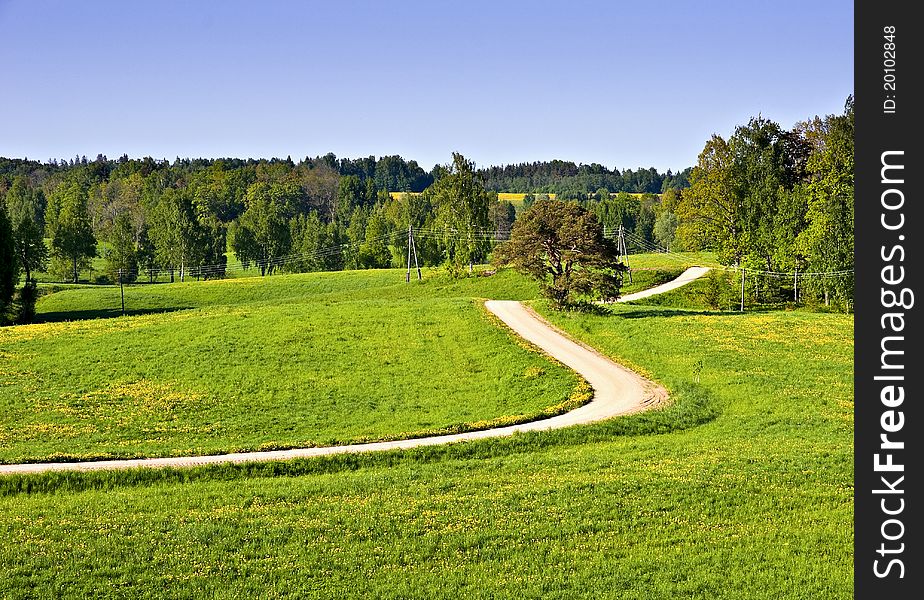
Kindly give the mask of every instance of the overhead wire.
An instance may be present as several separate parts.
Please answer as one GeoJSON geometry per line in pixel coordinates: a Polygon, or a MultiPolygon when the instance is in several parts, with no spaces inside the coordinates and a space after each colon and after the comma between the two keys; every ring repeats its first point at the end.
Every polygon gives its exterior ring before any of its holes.
{"type": "MultiPolygon", "coordinates": [[[[789,272],[755,269],[746,267],[742,269],[749,274],[766,277],[781,278],[805,277],[820,278],[843,277],[854,273],[854,269],[844,269],[824,272],[798,271],[789,272]]],[[[643,238],[634,232],[624,231],[624,235],[636,244],[646,249],[652,250],[671,260],[689,265],[694,261],[673,252],[643,238]]],[[[743,268],[722,265],[706,265],[713,269],[736,272],[743,268]]]]}
{"type": "MultiPolygon", "coordinates": [[[[298,262],[322,259],[346,252],[363,244],[385,241],[395,242],[407,237],[408,232],[403,230],[395,230],[375,237],[317,248],[312,250],[284,255],[263,260],[245,261],[238,260],[234,263],[217,263],[206,265],[191,266],[185,271],[201,275],[236,273],[248,270],[253,266],[274,269],[298,262]]],[[[445,238],[464,239],[476,241],[500,242],[509,241],[509,237],[503,237],[495,230],[478,228],[467,231],[461,231],[430,226],[412,229],[414,235],[424,238],[438,239],[445,238]]],[[[647,240],[635,232],[622,229],[625,238],[640,249],[657,254],[678,264],[690,266],[697,262],[667,249],[654,242],[647,240]]],[[[743,268],[748,274],[773,278],[820,278],[841,277],[853,274],[855,269],[846,269],[823,272],[788,272],[743,268]]],[[[143,273],[149,275],[159,276],[164,273],[180,269],[160,268],[131,270],[128,274],[139,276],[143,273]]],[[[734,272],[738,272],[743,267],[709,264],[710,268],[734,272]]],[[[605,232],[606,237],[613,238],[617,236],[617,232],[605,232]]]]}

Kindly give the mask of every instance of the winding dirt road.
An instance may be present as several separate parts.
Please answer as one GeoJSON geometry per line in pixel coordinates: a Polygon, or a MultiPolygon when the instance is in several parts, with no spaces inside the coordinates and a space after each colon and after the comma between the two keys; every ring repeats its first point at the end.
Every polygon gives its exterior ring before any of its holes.
{"type": "Polygon", "coordinates": [[[516,333],[584,377],[594,389],[594,399],[587,404],[562,415],[513,426],[457,434],[393,441],[339,446],[201,456],[76,462],[0,465],[0,474],[35,473],[50,471],[82,471],[147,467],[187,467],[216,464],[283,460],[287,459],[410,448],[467,441],[493,437],[509,436],[517,432],[547,430],[594,422],[647,409],[666,401],[667,393],[665,389],[618,364],[589,347],[573,340],[519,302],[488,300],[484,305],[516,333]]]}
{"type": "Polygon", "coordinates": [[[710,267],[697,267],[689,267],[678,277],[664,284],[620,297],[616,302],[627,302],[661,294],[686,285],[708,273],[710,267]]]}

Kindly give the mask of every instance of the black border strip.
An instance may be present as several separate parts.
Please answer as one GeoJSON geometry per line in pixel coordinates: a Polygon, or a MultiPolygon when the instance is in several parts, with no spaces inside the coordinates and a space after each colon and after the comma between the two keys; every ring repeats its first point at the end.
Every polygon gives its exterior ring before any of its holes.
{"type": "Polygon", "coordinates": [[[855,197],[856,314],[855,327],[855,541],[854,564],[855,597],[897,600],[921,597],[920,494],[912,490],[921,490],[920,447],[915,436],[921,432],[920,375],[923,363],[916,338],[920,310],[911,298],[920,290],[920,223],[917,206],[921,199],[921,142],[914,134],[922,106],[917,80],[921,72],[921,24],[912,15],[912,1],[863,1],[855,3],[855,70],[856,106],[855,197]],[[892,166],[883,171],[883,162],[892,166]]]}

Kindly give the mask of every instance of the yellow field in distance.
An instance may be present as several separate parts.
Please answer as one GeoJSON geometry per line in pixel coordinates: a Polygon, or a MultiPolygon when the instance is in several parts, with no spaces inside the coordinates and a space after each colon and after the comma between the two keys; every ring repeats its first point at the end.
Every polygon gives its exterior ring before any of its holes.
{"type": "MultiPolygon", "coordinates": [[[[515,193],[499,192],[497,195],[499,201],[508,201],[518,208],[522,207],[526,193],[515,193]]],[[[388,192],[393,199],[401,199],[405,194],[414,192],[394,192],[388,192]]],[[[640,197],[646,194],[638,193],[630,193],[631,196],[640,197]]],[[[556,198],[556,193],[545,194],[552,199],[556,198]]],[[[533,195],[539,195],[542,193],[536,193],[533,195]]],[[[614,192],[611,196],[616,196],[614,192]]]]}

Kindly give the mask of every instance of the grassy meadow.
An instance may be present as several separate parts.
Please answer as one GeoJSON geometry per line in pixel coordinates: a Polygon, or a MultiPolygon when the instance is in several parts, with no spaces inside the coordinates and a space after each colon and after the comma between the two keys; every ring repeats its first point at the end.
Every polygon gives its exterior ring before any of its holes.
{"type": "MultiPolygon", "coordinates": [[[[539,299],[531,302],[545,317],[577,338],[668,386],[674,402],[661,410],[565,430],[408,451],[251,465],[172,470],[0,477],[0,596],[264,597],[499,598],[848,598],[852,596],[852,327],[852,316],[793,310],[731,313],[676,306],[616,305],[605,314],[556,313],[539,299]]],[[[94,315],[111,289],[73,289],[44,297],[39,307],[47,322],[36,327],[30,344],[19,327],[0,332],[3,369],[27,368],[44,376],[59,362],[42,356],[68,346],[100,361],[93,370],[150,376],[160,367],[161,379],[177,386],[220,386],[221,377],[193,369],[162,372],[179,358],[179,340],[190,349],[233,348],[251,360],[210,357],[241,368],[261,386],[280,386],[295,373],[256,369],[262,355],[246,345],[255,336],[255,348],[281,341],[277,369],[304,337],[316,336],[322,314],[355,331],[374,331],[378,341],[325,335],[323,344],[364,349],[322,364],[327,374],[362,365],[363,377],[388,381],[385,349],[407,360],[418,354],[383,346],[390,334],[419,327],[428,332],[421,343],[435,381],[406,381],[409,396],[429,392],[458,405],[468,385],[518,390],[517,411],[535,410],[559,401],[573,388],[574,378],[545,361],[539,384],[524,375],[542,359],[525,351],[481,314],[473,298],[535,299],[536,288],[510,272],[456,282],[433,275],[418,286],[392,283],[395,272],[276,277],[263,281],[128,288],[125,301],[138,316],[65,323],[68,314],[94,315]],[[126,366],[101,361],[99,350],[118,357],[141,351],[153,343],[164,363],[131,360],[126,366]],[[450,354],[487,355],[476,367],[450,354]],[[509,379],[478,384],[494,368],[509,379]],[[546,396],[528,406],[535,384],[546,396]]],[[[92,386],[104,383],[78,371],[75,364],[53,372],[53,380],[92,386]]],[[[410,431],[421,410],[409,405],[389,421],[401,431],[410,431]]],[[[172,413],[192,428],[207,415],[181,402],[172,413]]],[[[273,420],[252,414],[254,435],[273,420]]],[[[22,375],[0,387],[2,395],[23,385],[22,375]]],[[[381,398],[389,392],[377,383],[366,388],[381,398]]],[[[116,409],[132,414],[137,410],[123,400],[116,409]]],[[[302,413],[280,407],[276,418],[302,413]]],[[[33,439],[19,448],[34,451],[41,446],[33,439]]],[[[353,436],[360,424],[344,420],[353,436]]],[[[414,400],[435,411],[426,396],[414,400]]],[[[362,385],[358,375],[343,386],[362,385]]]]}
{"type": "MultiPolygon", "coordinates": [[[[460,285],[438,276],[408,286],[399,271],[337,275],[324,273],[166,285],[129,287],[125,302],[137,316],[53,322],[68,315],[97,316],[119,291],[103,287],[66,290],[45,296],[38,305],[40,317],[50,322],[0,330],[0,460],[7,463],[57,459],[168,456],[332,444],[420,436],[428,433],[486,427],[495,421],[525,420],[565,403],[580,381],[572,372],[515,343],[507,331],[496,326],[473,296],[456,297],[460,285]]],[[[469,294],[481,283],[472,279],[469,294]]]]}

